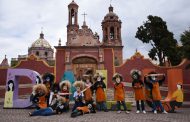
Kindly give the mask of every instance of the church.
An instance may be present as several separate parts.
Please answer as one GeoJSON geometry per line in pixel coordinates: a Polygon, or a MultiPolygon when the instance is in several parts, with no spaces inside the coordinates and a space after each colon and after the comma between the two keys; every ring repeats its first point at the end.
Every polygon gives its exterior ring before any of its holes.
{"type": "MultiPolygon", "coordinates": [[[[122,60],[123,60],[122,53],[123,45],[122,47],[121,28],[121,23],[122,23],[118,16],[114,13],[113,9],[115,9],[110,5],[108,13],[107,13],[102,21],[103,41],[99,40],[99,37],[97,33],[93,33],[93,32],[88,26],[84,20],[83,24],[80,29],[80,27],[78,23],[78,10],[79,6],[73,1],[68,5],[68,16],[67,35],[67,39],[66,46],[61,46],[61,42],[60,41],[58,46],[55,46],[56,50],[56,65],[60,64],[65,66],[65,71],[70,70],[72,70],[76,76],[77,79],[80,80],[83,74],[89,73],[94,74],[96,70],[100,70],[104,69],[105,65],[105,56],[104,49],[108,48],[113,49],[115,64],[117,66],[123,63],[122,60]],[[64,60],[61,64],[61,60],[59,60],[61,57],[63,61],[64,60]]],[[[56,66],[57,69],[60,66],[56,66]]],[[[85,15],[84,13],[84,17],[85,19],[85,15]]]]}
{"type": "MultiPolygon", "coordinates": [[[[108,8],[108,13],[106,13],[101,23],[103,36],[101,41],[98,34],[93,32],[86,23],[85,18],[85,12],[84,15],[84,19],[83,23],[80,27],[78,23],[79,5],[73,0],[68,6],[68,15],[67,36],[67,40],[66,44],[61,44],[61,40],[59,40],[58,45],[54,46],[55,51],[45,38],[43,32],[41,32],[39,38],[33,42],[31,46],[28,49],[28,55],[19,55],[18,58],[13,58],[11,62],[11,68],[8,64],[8,60],[5,55],[5,58],[0,65],[0,85],[5,86],[7,77],[7,72],[9,68],[21,69],[30,69],[35,71],[42,75],[47,72],[53,73],[55,76],[55,82],[60,82],[66,71],[71,71],[74,75],[76,80],[81,80],[84,74],[94,75],[97,70],[107,70],[107,83],[108,91],[113,89],[113,85],[112,78],[115,73],[120,73],[123,77],[126,87],[127,92],[131,90],[131,77],[130,72],[135,69],[142,71],[142,76],[147,74],[151,71],[153,71],[166,74],[167,77],[163,85],[167,89],[173,89],[174,87],[173,82],[183,82],[184,86],[184,90],[188,90],[190,82],[190,76],[189,78],[190,70],[187,70],[186,67],[190,62],[189,60],[183,60],[180,65],[176,66],[169,66],[171,67],[163,66],[163,67],[153,64],[151,60],[143,57],[140,52],[136,51],[132,57],[123,62],[123,48],[121,30],[121,25],[122,23],[118,16],[114,11],[114,7],[110,5],[108,8]]],[[[24,84],[24,86],[19,89],[19,94],[22,95],[27,93],[31,93],[32,88],[31,81],[25,78],[19,79],[19,84],[24,84]]],[[[185,100],[190,101],[190,94],[187,92],[185,92],[185,100]]],[[[5,89],[0,89],[0,97],[4,97],[5,89]]],[[[165,96],[172,93],[166,90],[161,92],[165,96]]]]}

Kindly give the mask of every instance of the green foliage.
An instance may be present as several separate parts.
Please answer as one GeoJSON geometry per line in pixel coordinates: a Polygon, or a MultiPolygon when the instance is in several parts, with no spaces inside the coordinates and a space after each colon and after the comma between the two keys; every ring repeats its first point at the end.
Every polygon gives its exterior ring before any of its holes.
{"type": "Polygon", "coordinates": [[[183,58],[185,58],[190,59],[190,29],[188,30],[187,30],[184,32],[183,33],[181,36],[180,41],[182,44],[182,48],[181,46],[183,58]]]}
{"type": "Polygon", "coordinates": [[[166,61],[166,58],[172,65],[176,65],[180,63],[181,61],[181,57],[178,53],[178,51],[177,46],[178,48],[177,40],[174,39],[173,34],[172,32],[168,31],[167,27],[166,22],[162,20],[162,18],[155,16],[150,15],[149,14],[148,19],[142,26],[138,27],[138,29],[135,37],[142,41],[144,43],[150,43],[152,47],[152,48],[149,52],[149,57],[153,60],[158,60],[160,65],[163,66],[166,61]]]}

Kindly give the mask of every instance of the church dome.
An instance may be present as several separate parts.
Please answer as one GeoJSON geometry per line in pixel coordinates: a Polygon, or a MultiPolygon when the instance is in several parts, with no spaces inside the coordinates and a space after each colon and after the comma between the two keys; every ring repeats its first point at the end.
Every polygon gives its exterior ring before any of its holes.
{"type": "Polygon", "coordinates": [[[113,8],[110,4],[109,11],[109,13],[105,15],[107,16],[104,17],[104,21],[109,20],[118,20],[119,19],[118,15],[113,12],[113,8]]]}
{"type": "Polygon", "coordinates": [[[74,0],[71,0],[73,1],[67,6],[74,6],[78,7],[78,6],[75,1],[74,3],[74,0]]]}
{"type": "Polygon", "coordinates": [[[48,42],[48,41],[44,39],[44,34],[42,33],[41,32],[40,36],[41,37],[34,42],[33,43],[31,47],[40,47],[51,48],[51,46],[48,42]]]}

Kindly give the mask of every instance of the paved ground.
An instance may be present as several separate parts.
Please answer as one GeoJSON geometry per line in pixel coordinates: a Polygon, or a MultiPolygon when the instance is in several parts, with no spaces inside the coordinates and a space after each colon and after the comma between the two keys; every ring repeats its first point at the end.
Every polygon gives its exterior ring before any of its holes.
{"type": "Polygon", "coordinates": [[[136,114],[135,111],[135,107],[133,107],[131,113],[129,114],[125,114],[124,112],[120,114],[118,114],[114,111],[104,112],[98,112],[95,114],[88,114],[74,118],[70,118],[70,112],[61,114],[62,115],[56,115],[44,117],[44,116],[29,117],[28,114],[28,112],[33,111],[33,109],[4,109],[3,110],[2,105],[0,105],[0,122],[162,122],[190,122],[190,108],[180,108],[182,109],[178,110],[178,113],[160,114],[155,115],[155,114],[149,112],[146,114],[136,114]]]}

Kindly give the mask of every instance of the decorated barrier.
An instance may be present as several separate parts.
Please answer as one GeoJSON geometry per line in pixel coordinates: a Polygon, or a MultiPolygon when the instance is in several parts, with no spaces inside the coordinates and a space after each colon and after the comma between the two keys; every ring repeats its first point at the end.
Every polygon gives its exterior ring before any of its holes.
{"type": "Polygon", "coordinates": [[[32,70],[26,69],[9,69],[8,68],[7,73],[6,88],[4,104],[4,108],[24,108],[28,107],[32,105],[32,103],[31,103],[29,98],[27,99],[20,99],[18,98],[19,84],[19,77],[23,76],[27,77],[31,80],[32,84],[36,84],[41,83],[42,79],[41,81],[40,74],[37,72],[32,70]]]}
{"type": "MultiPolygon", "coordinates": [[[[72,84],[76,81],[75,80],[74,73],[71,71],[65,71],[63,77],[62,75],[61,81],[67,80],[72,84]]],[[[71,93],[73,94],[75,90],[76,89],[72,86],[71,87],[71,93]]],[[[70,94],[70,99],[73,100],[73,96],[71,95],[70,94]]]]}

